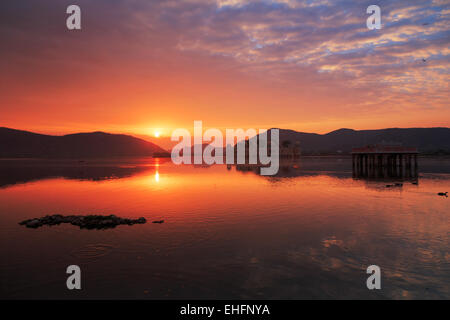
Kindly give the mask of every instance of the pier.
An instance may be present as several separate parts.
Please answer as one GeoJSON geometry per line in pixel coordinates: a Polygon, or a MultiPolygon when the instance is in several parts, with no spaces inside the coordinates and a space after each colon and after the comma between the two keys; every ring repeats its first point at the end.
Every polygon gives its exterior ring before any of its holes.
{"type": "Polygon", "coordinates": [[[352,148],[352,158],[353,172],[356,177],[377,178],[412,178],[417,177],[418,169],[418,159],[417,161],[418,152],[417,148],[411,147],[406,147],[394,145],[375,145],[358,148],[352,148]]]}

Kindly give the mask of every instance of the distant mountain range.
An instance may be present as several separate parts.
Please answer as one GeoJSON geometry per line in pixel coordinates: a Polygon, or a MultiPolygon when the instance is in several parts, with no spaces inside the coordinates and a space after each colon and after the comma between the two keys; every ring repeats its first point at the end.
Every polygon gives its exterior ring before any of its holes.
{"type": "MultiPolygon", "coordinates": [[[[0,158],[94,158],[151,156],[155,154],[166,153],[166,151],[154,143],[127,135],[98,132],[73,134],[61,136],[54,136],[38,134],[30,132],[0,127],[0,158]]],[[[302,155],[327,154],[348,154],[352,148],[381,143],[389,144],[394,143],[399,143],[405,146],[417,147],[422,154],[450,154],[450,128],[409,128],[405,129],[393,128],[392,129],[364,130],[341,129],[325,134],[307,133],[284,129],[280,129],[280,144],[287,140],[293,142],[299,141],[302,155]]]]}
{"type": "Polygon", "coordinates": [[[71,134],[62,136],[54,136],[38,134],[30,132],[0,127],[0,158],[94,158],[117,157],[151,156],[155,153],[164,153],[166,151],[155,144],[141,139],[126,135],[116,134],[111,134],[100,132],[71,134]]]}
{"type": "Polygon", "coordinates": [[[440,153],[445,154],[450,154],[450,128],[437,127],[435,128],[396,128],[373,130],[363,130],[341,129],[325,134],[319,134],[299,132],[291,130],[280,129],[280,143],[286,140],[293,142],[299,141],[302,154],[337,154],[341,153],[345,154],[350,153],[353,147],[359,147],[376,144],[400,144],[404,146],[417,147],[420,153],[436,154],[440,153]]]}

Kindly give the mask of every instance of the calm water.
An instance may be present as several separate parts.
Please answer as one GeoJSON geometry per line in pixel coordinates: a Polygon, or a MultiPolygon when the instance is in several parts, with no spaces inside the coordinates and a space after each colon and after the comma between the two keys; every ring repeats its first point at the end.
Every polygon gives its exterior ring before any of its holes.
{"type": "Polygon", "coordinates": [[[166,161],[150,159],[111,161],[0,161],[0,298],[118,298],[171,299],[188,298],[223,299],[385,298],[411,299],[418,298],[450,298],[450,277],[449,230],[450,198],[438,197],[437,192],[450,191],[450,159],[419,159],[420,172],[417,185],[405,180],[402,187],[386,188],[387,181],[352,178],[350,159],[324,158],[304,158],[299,163],[281,170],[278,177],[263,177],[251,172],[220,166],[205,167],[175,166],[166,161]],[[76,226],[66,225],[29,229],[17,224],[22,220],[56,213],[65,214],[114,214],[124,217],[144,217],[151,221],[164,219],[166,223],[123,226],[107,230],[81,230],[76,226]],[[82,291],[66,290],[66,267],[72,264],[80,265],[82,272],[82,291]],[[380,266],[382,273],[382,290],[369,291],[366,287],[366,267],[373,264],[380,266]]]}

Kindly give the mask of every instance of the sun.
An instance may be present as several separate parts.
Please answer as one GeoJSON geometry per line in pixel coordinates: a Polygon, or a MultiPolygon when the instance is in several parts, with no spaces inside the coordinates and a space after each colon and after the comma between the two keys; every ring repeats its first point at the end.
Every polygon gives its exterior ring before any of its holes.
{"type": "Polygon", "coordinates": [[[155,131],[154,135],[156,138],[160,137],[160,132],[159,131],[155,131]]]}

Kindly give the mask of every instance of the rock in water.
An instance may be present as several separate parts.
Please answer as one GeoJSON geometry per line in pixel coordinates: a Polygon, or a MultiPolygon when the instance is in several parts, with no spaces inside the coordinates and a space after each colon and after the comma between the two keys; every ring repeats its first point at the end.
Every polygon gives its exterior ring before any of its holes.
{"type": "Polygon", "coordinates": [[[118,225],[127,225],[142,224],[146,223],[146,219],[142,217],[135,219],[121,218],[114,215],[105,216],[99,215],[73,216],[53,215],[48,215],[41,218],[36,218],[25,220],[19,223],[20,225],[24,225],[29,228],[36,228],[40,227],[44,225],[50,225],[48,226],[58,225],[62,223],[69,223],[80,227],[80,229],[103,229],[114,228],[118,225]]]}

